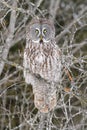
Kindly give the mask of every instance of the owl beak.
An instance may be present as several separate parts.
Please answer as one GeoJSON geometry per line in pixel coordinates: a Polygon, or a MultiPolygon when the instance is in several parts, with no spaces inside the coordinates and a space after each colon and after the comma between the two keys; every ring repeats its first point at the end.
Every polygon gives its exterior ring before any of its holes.
{"type": "Polygon", "coordinates": [[[43,41],[43,37],[44,36],[40,35],[40,42],[42,45],[43,41]]]}

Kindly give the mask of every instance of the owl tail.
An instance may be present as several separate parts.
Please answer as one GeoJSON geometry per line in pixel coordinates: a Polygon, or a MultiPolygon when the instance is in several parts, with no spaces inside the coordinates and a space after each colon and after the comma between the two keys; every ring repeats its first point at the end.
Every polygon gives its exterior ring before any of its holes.
{"type": "Polygon", "coordinates": [[[39,92],[41,93],[36,92],[35,94],[34,92],[34,103],[36,108],[40,110],[39,111],[43,113],[47,113],[53,109],[55,109],[53,108],[57,105],[57,101],[56,92],[51,93],[53,94],[48,93],[50,94],[45,93],[41,92],[43,93],[39,92]]]}

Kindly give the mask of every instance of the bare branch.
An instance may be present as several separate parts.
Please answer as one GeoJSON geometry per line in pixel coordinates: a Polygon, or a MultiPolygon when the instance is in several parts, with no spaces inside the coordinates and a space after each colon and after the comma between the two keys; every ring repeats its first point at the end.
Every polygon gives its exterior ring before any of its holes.
{"type": "Polygon", "coordinates": [[[63,31],[58,35],[56,37],[56,42],[58,42],[66,33],[70,33],[69,29],[77,22],[79,22],[79,20],[83,18],[85,15],[86,17],[86,14],[82,14],[84,15],[78,16],[78,18],[73,20],[64,30],[65,31],[63,31]]]}
{"type": "MultiPolygon", "coordinates": [[[[8,27],[9,32],[7,37],[6,42],[4,46],[4,48],[1,56],[3,60],[4,59],[8,59],[7,58],[9,51],[10,47],[11,48],[13,44],[12,40],[13,40],[15,28],[16,16],[16,10],[12,10],[11,13],[10,20],[9,29],[8,27]]],[[[0,61],[0,75],[2,73],[4,66],[5,62],[4,64],[4,61],[0,61]]],[[[17,1],[14,1],[13,3],[13,7],[16,7],[17,5],[17,1]]]]}
{"type": "Polygon", "coordinates": [[[54,20],[55,19],[58,8],[59,8],[60,0],[51,0],[50,5],[49,11],[50,13],[50,18],[53,22],[54,20]]]}

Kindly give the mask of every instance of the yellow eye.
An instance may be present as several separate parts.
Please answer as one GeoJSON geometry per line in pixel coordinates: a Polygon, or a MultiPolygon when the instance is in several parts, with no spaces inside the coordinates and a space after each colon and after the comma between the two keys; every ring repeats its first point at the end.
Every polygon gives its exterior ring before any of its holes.
{"type": "Polygon", "coordinates": [[[39,33],[39,30],[37,28],[35,31],[36,35],[40,34],[39,33]]]}
{"type": "Polygon", "coordinates": [[[47,29],[44,29],[43,32],[45,35],[47,31],[47,29]]]}

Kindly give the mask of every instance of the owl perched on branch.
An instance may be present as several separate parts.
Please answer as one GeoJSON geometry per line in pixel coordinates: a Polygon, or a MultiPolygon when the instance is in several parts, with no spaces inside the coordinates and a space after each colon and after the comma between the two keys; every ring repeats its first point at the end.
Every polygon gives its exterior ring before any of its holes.
{"type": "Polygon", "coordinates": [[[32,84],[33,88],[34,98],[35,107],[39,109],[40,112],[46,113],[53,109],[56,105],[57,104],[56,87],[56,83],[58,86],[58,83],[60,79],[61,69],[60,50],[55,41],[55,29],[53,24],[50,20],[42,18],[37,18],[39,19],[33,19],[27,27],[26,30],[26,47],[24,51],[24,59],[23,63],[24,67],[24,75],[26,83],[31,84],[32,84]]]}

